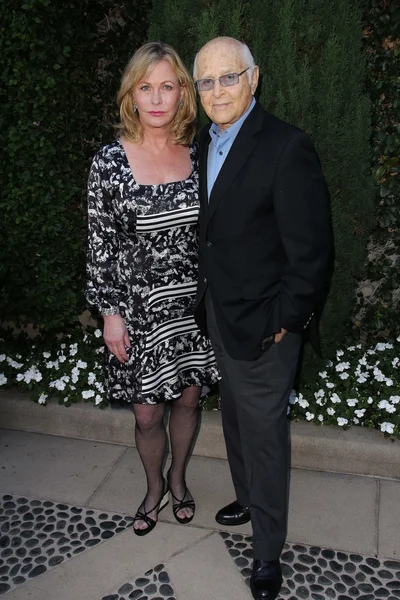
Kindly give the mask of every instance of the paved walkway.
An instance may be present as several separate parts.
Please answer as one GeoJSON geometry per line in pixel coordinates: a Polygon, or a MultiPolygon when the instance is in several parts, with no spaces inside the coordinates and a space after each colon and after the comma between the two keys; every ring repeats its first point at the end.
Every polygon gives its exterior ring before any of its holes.
{"type": "MultiPolygon", "coordinates": [[[[132,517],[145,492],[144,476],[137,451],[131,447],[0,429],[0,595],[9,600],[251,600],[251,595],[246,584],[252,560],[248,525],[226,532],[213,521],[216,510],[234,498],[227,463],[224,459],[193,457],[188,470],[188,484],[197,502],[196,517],[189,526],[176,524],[169,505],[160,515],[160,522],[151,534],[143,538],[136,537],[131,530],[132,517]]],[[[283,555],[285,579],[281,597],[290,600],[306,599],[371,600],[377,598],[400,599],[400,481],[293,469],[291,475],[291,493],[288,544],[283,555]]]]}

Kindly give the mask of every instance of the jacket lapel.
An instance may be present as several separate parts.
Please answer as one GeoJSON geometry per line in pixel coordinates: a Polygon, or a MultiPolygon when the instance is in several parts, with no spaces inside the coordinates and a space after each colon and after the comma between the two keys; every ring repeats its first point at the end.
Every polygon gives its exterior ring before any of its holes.
{"type": "MultiPolygon", "coordinates": [[[[257,102],[253,109],[243,124],[225,160],[212,189],[209,202],[208,220],[211,219],[221,200],[228,187],[244,165],[257,143],[256,133],[262,129],[265,113],[257,102]]],[[[208,152],[205,152],[205,162],[201,168],[207,172],[207,156],[208,152]]],[[[206,185],[207,183],[207,177],[205,176],[206,185]]]]}
{"type": "Polygon", "coordinates": [[[208,194],[207,189],[208,185],[207,180],[207,169],[208,149],[210,141],[209,133],[210,125],[206,125],[202,130],[200,135],[199,146],[199,182],[200,202],[201,208],[204,213],[208,212],[208,194]]]}

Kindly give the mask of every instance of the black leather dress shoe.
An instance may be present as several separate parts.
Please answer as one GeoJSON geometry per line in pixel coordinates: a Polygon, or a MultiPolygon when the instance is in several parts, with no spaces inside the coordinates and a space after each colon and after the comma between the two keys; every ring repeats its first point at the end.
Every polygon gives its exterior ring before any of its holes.
{"type": "Polygon", "coordinates": [[[250,521],[250,511],[249,507],[245,507],[241,505],[236,501],[235,501],[230,504],[224,507],[218,511],[215,518],[218,523],[222,525],[228,526],[232,526],[244,524],[250,521]]]}
{"type": "Polygon", "coordinates": [[[255,559],[253,565],[253,569],[250,581],[250,586],[253,597],[256,600],[275,600],[279,593],[282,583],[282,573],[279,560],[267,561],[259,560],[255,559]]]}

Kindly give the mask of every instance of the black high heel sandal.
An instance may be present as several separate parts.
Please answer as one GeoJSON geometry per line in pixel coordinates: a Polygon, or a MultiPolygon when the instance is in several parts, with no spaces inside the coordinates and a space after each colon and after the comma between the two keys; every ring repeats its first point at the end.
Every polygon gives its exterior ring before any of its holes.
{"type": "MultiPolygon", "coordinates": [[[[140,520],[145,522],[148,528],[140,529],[133,527],[134,533],[139,536],[145,536],[153,530],[157,523],[157,521],[147,516],[152,512],[157,509],[157,516],[168,503],[169,501],[169,487],[168,482],[164,482],[166,485],[166,490],[164,484],[164,490],[162,495],[160,499],[156,505],[150,510],[146,512],[145,510],[142,511],[138,510],[134,518],[133,523],[140,520]]],[[[143,502],[143,509],[144,507],[144,501],[143,502]]]]}
{"type": "Polygon", "coordinates": [[[182,500],[179,500],[173,493],[169,482],[170,468],[167,473],[167,483],[170,493],[172,497],[176,502],[172,504],[172,508],[173,514],[176,520],[181,524],[186,524],[192,521],[194,517],[195,511],[195,504],[194,500],[189,500],[185,501],[185,498],[188,492],[188,489],[184,481],[185,491],[182,500]],[[188,517],[179,517],[177,513],[184,508],[188,508],[193,510],[193,514],[188,517]]]}

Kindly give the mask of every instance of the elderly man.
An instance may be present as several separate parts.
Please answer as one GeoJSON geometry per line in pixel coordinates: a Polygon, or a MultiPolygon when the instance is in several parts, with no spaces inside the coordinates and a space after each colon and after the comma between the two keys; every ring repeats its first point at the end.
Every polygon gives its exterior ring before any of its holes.
{"type": "Polygon", "coordinates": [[[216,513],[216,521],[228,527],[252,521],[254,558],[251,587],[254,599],[275,599],[283,582],[279,558],[285,541],[287,526],[288,435],[287,404],[295,375],[304,331],[317,347],[318,333],[315,314],[323,303],[332,255],[332,239],[328,192],[313,144],[305,133],[265,112],[253,97],[258,83],[259,71],[247,46],[231,38],[216,38],[207,43],[196,56],[194,76],[202,104],[212,123],[202,130],[200,138],[200,238],[199,283],[195,313],[198,324],[210,336],[222,377],[220,384],[223,426],[236,500],[216,513]]]}

